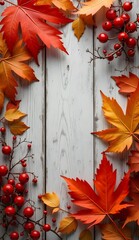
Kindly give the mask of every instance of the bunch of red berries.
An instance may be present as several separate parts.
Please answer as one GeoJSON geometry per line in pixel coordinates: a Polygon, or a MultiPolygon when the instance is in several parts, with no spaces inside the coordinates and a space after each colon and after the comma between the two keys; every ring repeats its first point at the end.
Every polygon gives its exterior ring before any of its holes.
{"type": "Polygon", "coordinates": [[[31,178],[32,178],[33,185],[37,183],[37,177],[31,172],[27,172],[26,168],[28,160],[34,156],[31,153],[31,144],[24,139],[22,142],[21,138],[18,142],[17,136],[13,136],[11,146],[6,144],[5,139],[6,130],[3,126],[1,129],[0,127],[1,136],[0,141],[2,145],[1,149],[4,159],[2,163],[0,163],[0,239],[6,240],[4,239],[18,240],[23,236],[27,239],[31,239],[36,240],[41,238],[42,232],[51,231],[51,226],[48,224],[42,224],[42,220],[43,220],[46,214],[43,214],[43,217],[39,220],[34,220],[33,217],[36,210],[35,205],[33,201],[27,198],[27,192],[28,194],[27,186],[31,178]],[[24,156],[24,158],[17,161],[14,160],[15,151],[23,142],[26,146],[26,153],[24,156]]]}
{"type": "Polygon", "coordinates": [[[139,15],[134,22],[130,20],[130,15],[128,14],[132,9],[132,2],[127,1],[122,4],[120,0],[120,2],[117,10],[116,11],[114,6],[111,8],[106,12],[106,16],[107,20],[102,24],[102,28],[106,31],[108,32],[113,31],[114,34],[115,32],[115,37],[109,37],[107,33],[104,32],[99,34],[98,39],[101,43],[105,43],[109,41],[110,40],[115,40],[115,42],[113,46],[113,49],[108,53],[106,49],[103,50],[103,56],[98,56],[101,58],[109,60],[107,61],[111,61],[115,58],[113,57],[118,57],[122,55],[122,53],[125,53],[128,59],[134,56],[135,54],[135,48],[137,45],[137,40],[133,35],[137,30],[137,29],[139,22],[139,15]]]}

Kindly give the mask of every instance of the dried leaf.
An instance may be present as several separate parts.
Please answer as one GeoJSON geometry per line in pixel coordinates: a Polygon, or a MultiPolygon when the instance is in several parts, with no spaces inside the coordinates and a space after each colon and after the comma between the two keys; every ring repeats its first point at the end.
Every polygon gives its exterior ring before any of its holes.
{"type": "Polygon", "coordinates": [[[72,28],[74,31],[74,33],[78,40],[79,41],[81,37],[84,32],[85,28],[85,24],[83,20],[79,17],[78,18],[74,20],[72,24],[72,28]]]}
{"type": "Polygon", "coordinates": [[[116,180],[116,171],[113,171],[113,167],[107,159],[103,153],[103,158],[99,167],[97,170],[96,179],[94,180],[94,184],[96,191],[96,193],[87,182],[76,178],[76,180],[65,177],[63,177],[68,185],[70,191],[69,193],[72,199],[72,202],[77,205],[85,209],[71,215],[85,224],[89,224],[89,228],[90,227],[101,222],[104,218],[110,214],[114,214],[118,213],[122,209],[131,206],[127,203],[122,203],[125,198],[128,194],[129,190],[129,173],[126,174],[123,179],[115,190],[116,180]]]}
{"type": "Polygon", "coordinates": [[[11,108],[13,109],[10,109],[5,112],[5,116],[4,116],[7,121],[12,122],[16,120],[19,120],[26,116],[28,114],[26,114],[22,112],[16,108],[11,108]]]}
{"type": "Polygon", "coordinates": [[[61,209],[59,208],[55,208],[52,210],[52,214],[56,213],[61,209]]]}
{"type": "Polygon", "coordinates": [[[64,11],[73,11],[77,9],[75,8],[72,1],[68,0],[59,0],[61,1],[57,0],[37,0],[36,3],[36,5],[52,5],[52,4],[58,8],[63,10],[64,11]]]}
{"type": "Polygon", "coordinates": [[[139,82],[139,78],[134,74],[130,72],[129,75],[129,77],[125,76],[126,75],[116,76],[112,76],[112,78],[116,83],[119,88],[120,88],[119,91],[121,93],[129,94],[133,92],[135,92],[135,91],[137,88],[139,82]]]}
{"type": "Polygon", "coordinates": [[[28,129],[30,128],[23,122],[19,121],[15,121],[10,123],[9,122],[9,127],[12,134],[15,135],[21,135],[28,129]]]}
{"type": "Polygon", "coordinates": [[[80,233],[79,240],[92,240],[92,235],[91,231],[90,231],[87,229],[84,230],[80,233]]]}
{"type": "Polygon", "coordinates": [[[139,143],[136,143],[136,150],[132,150],[131,153],[133,155],[129,156],[128,166],[129,164],[130,167],[130,171],[133,172],[139,172],[139,143]]]}
{"type": "Polygon", "coordinates": [[[78,224],[75,218],[73,217],[67,217],[63,218],[60,222],[60,225],[58,231],[59,232],[63,233],[64,234],[69,234],[77,229],[78,224]]]}
{"type": "Polygon", "coordinates": [[[50,207],[55,208],[59,207],[60,203],[60,201],[58,195],[54,192],[50,193],[47,193],[42,196],[42,200],[44,203],[45,204],[50,207]]]}

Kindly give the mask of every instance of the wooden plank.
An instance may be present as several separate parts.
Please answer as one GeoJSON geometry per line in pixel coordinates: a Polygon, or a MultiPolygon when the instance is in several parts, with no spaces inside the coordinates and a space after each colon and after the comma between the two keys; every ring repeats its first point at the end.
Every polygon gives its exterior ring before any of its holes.
{"type": "MultiPolygon", "coordinates": [[[[93,139],[90,133],[92,131],[93,119],[93,98],[92,94],[93,80],[93,71],[92,64],[88,63],[90,59],[89,54],[85,52],[88,47],[92,50],[93,46],[93,38],[91,29],[86,29],[86,32],[79,43],[73,34],[71,28],[71,24],[63,28],[64,33],[63,40],[69,54],[68,56],[55,50],[48,50],[47,53],[47,109],[46,123],[47,127],[46,131],[47,137],[47,146],[46,150],[47,162],[47,192],[55,192],[60,196],[61,202],[61,207],[65,209],[69,202],[69,198],[67,192],[67,187],[64,181],[59,177],[62,175],[73,178],[79,177],[88,181],[92,184],[93,168],[93,139]]],[[[65,239],[78,239],[79,235],[78,230],[74,235],[65,239]]]]}

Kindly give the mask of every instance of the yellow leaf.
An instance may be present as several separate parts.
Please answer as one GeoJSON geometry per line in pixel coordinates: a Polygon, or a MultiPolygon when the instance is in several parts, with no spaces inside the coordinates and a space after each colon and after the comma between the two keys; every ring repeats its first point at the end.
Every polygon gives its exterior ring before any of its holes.
{"type": "Polygon", "coordinates": [[[78,14],[82,14],[91,15],[89,14],[93,15],[96,14],[104,5],[107,8],[109,8],[115,0],[90,0],[92,1],[88,1],[84,3],[83,2],[83,7],[76,13],[78,14]]]}
{"type": "Polygon", "coordinates": [[[88,26],[96,26],[95,22],[92,15],[91,14],[89,15],[80,15],[80,18],[83,19],[84,23],[88,26]]]}
{"type": "Polygon", "coordinates": [[[84,33],[85,27],[84,21],[79,17],[77,19],[73,21],[72,26],[73,31],[74,29],[74,33],[78,40],[79,41],[83,33],[84,33]]]}
{"type": "Polygon", "coordinates": [[[63,233],[64,234],[69,234],[77,229],[77,224],[78,226],[77,220],[73,217],[67,217],[63,218],[60,222],[60,225],[58,231],[59,232],[63,233]]]}
{"type": "Polygon", "coordinates": [[[9,124],[9,126],[10,130],[13,135],[21,135],[28,129],[30,128],[23,122],[17,121],[15,121],[9,124]]]}
{"type": "Polygon", "coordinates": [[[10,109],[5,112],[5,116],[4,116],[7,121],[10,122],[17,120],[19,120],[28,114],[23,113],[16,108],[11,108],[13,109],[10,109]]]}
{"type": "Polygon", "coordinates": [[[123,233],[124,237],[120,234],[114,226],[113,224],[105,224],[101,227],[102,239],[105,240],[113,240],[111,239],[118,240],[124,240],[126,236],[126,240],[130,240],[132,239],[131,237],[131,233],[130,229],[126,227],[124,228],[118,227],[121,232],[123,233]]]}
{"type": "Polygon", "coordinates": [[[59,207],[60,201],[58,195],[54,192],[50,193],[47,193],[42,196],[42,200],[44,203],[45,204],[50,207],[55,208],[59,207]]]}
{"type": "Polygon", "coordinates": [[[63,10],[65,11],[69,10],[67,11],[72,11],[76,9],[73,4],[72,1],[68,0],[37,0],[37,3],[35,4],[40,5],[49,5],[53,4],[54,5],[58,8],[63,10]]]}
{"type": "Polygon", "coordinates": [[[92,233],[88,230],[86,229],[84,230],[80,233],[79,240],[92,240],[92,233]]]}
{"type": "Polygon", "coordinates": [[[55,208],[52,210],[52,214],[56,213],[61,209],[59,208],[55,208]]]}

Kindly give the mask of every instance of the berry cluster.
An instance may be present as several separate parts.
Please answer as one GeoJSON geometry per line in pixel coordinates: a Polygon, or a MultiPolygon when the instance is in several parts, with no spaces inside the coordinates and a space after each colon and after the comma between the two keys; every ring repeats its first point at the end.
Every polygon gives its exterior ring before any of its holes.
{"type": "MultiPolygon", "coordinates": [[[[11,146],[6,144],[5,139],[6,130],[5,127],[0,128],[1,136],[0,141],[2,145],[1,147],[1,151],[4,157],[3,163],[0,166],[0,227],[0,239],[6,239],[17,240],[23,237],[26,239],[32,239],[34,240],[41,239],[42,233],[43,232],[51,231],[55,234],[61,239],[61,238],[55,231],[51,229],[51,224],[42,224],[47,213],[46,209],[42,215],[43,217],[37,221],[33,219],[36,210],[35,203],[31,199],[27,199],[27,195],[28,191],[27,187],[30,180],[32,179],[33,184],[36,184],[38,179],[33,172],[27,172],[26,167],[29,159],[33,159],[33,155],[31,153],[31,144],[25,140],[18,140],[16,136],[13,136],[11,146]],[[17,161],[14,160],[15,151],[23,142],[26,146],[26,152],[25,156],[21,159],[17,161]]],[[[56,219],[54,217],[51,222],[55,223],[56,219]]],[[[42,199],[39,195],[38,198],[42,199]]]]}
{"type": "Polygon", "coordinates": [[[115,43],[114,43],[112,48],[109,53],[106,48],[103,51],[103,55],[101,56],[98,50],[97,52],[99,56],[95,56],[95,58],[107,59],[108,61],[112,61],[116,56],[116,58],[120,56],[124,53],[128,59],[129,59],[135,55],[135,48],[137,45],[137,40],[133,35],[137,30],[139,22],[139,16],[137,16],[135,21],[130,21],[130,17],[129,13],[132,9],[132,2],[127,1],[122,4],[120,0],[119,6],[108,9],[106,13],[106,19],[107,19],[102,25],[103,30],[107,31],[99,34],[98,39],[101,43],[105,43],[111,40],[115,40],[115,43]],[[112,32],[114,35],[114,37],[109,37],[107,33],[108,32],[112,32]]]}

